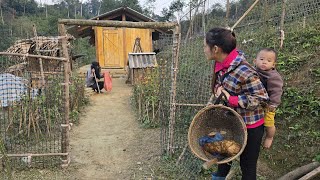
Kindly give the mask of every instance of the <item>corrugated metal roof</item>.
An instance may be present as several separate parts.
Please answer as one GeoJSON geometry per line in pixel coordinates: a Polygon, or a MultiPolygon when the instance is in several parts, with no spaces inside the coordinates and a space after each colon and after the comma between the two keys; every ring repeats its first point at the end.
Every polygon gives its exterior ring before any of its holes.
{"type": "Polygon", "coordinates": [[[157,66],[156,55],[156,53],[152,52],[148,53],[129,53],[129,68],[140,68],[155,67],[157,66]]]}

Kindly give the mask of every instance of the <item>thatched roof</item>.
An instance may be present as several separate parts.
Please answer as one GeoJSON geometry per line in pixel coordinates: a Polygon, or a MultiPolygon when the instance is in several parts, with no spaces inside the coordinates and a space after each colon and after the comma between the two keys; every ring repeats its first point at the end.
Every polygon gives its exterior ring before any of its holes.
{"type": "MultiPolygon", "coordinates": [[[[61,57],[62,53],[61,45],[59,37],[49,37],[39,36],[32,38],[28,39],[24,39],[16,41],[13,45],[5,51],[9,53],[30,54],[57,57],[61,57]]],[[[28,57],[22,56],[7,56],[13,65],[9,67],[4,67],[6,72],[9,72],[17,75],[17,71],[25,71],[23,70],[32,71],[40,71],[39,61],[35,60],[35,58],[28,57]]],[[[59,61],[47,59],[43,61],[43,67],[44,71],[51,72],[59,71],[61,70],[59,61]]],[[[68,36],[68,42],[67,46],[69,47],[71,46],[70,41],[75,38],[72,36],[68,36]]]]}
{"type": "MultiPolygon", "coordinates": [[[[59,38],[57,37],[49,37],[39,36],[32,38],[28,39],[24,39],[16,41],[13,45],[6,50],[6,52],[13,53],[18,53],[27,54],[25,53],[32,54],[37,54],[47,56],[59,57],[60,55],[59,38]],[[36,48],[38,44],[38,52],[36,52],[36,48]]],[[[71,36],[69,36],[68,40],[68,46],[70,46],[70,40],[71,40],[75,39],[71,36]]]]}

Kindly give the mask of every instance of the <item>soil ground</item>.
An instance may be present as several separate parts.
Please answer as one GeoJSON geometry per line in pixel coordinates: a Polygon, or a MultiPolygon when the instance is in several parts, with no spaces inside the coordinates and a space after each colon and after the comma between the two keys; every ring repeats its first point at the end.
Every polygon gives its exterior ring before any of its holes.
{"type": "Polygon", "coordinates": [[[131,89],[122,78],[115,78],[113,84],[113,90],[109,93],[96,94],[91,97],[91,103],[80,123],[71,133],[71,148],[73,165],[78,167],[75,174],[78,179],[126,179],[135,178],[135,173],[133,170],[138,167],[142,172],[142,165],[152,158],[160,155],[160,140],[158,130],[146,129],[142,129],[136,119],[131,109],[130,104],[131,89]]]}

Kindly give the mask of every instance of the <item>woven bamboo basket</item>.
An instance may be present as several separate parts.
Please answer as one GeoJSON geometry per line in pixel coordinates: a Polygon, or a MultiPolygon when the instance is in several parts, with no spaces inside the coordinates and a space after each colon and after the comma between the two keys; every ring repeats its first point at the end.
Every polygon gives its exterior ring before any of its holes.
{"type": "Polygon", "coordinates": [[[211,154],[203,150],[203,149],[199,144],[199,138],[205,136],[214,131],[217,132],[221,131],[225,131],[227,134],[223,135],[224,139],[233,140],[240,144],[241,146],[239,153],[231,157],[227,157],[216,162],[216,164],[221,164],[229,162],[233,160],[239,156],[243,151],[246,145],[247,141],[247,129],[242,117],[238,113],[232,109],[228,107],[221,105],[211,105],[202,109],[197,113],[193,119],[189,128],[188,135],[188,140],[189,146],[193,154],[199,158],[205,161],[209,161],[214,158],[211,154]]]}

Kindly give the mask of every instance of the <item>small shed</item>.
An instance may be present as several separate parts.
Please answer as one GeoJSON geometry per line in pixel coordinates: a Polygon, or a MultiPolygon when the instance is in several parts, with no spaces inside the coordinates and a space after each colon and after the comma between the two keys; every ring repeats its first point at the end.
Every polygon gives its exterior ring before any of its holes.
{"type": "MultiPolygon", "coordinates": [[[[133,52],[133,48],[135,43],[136,38],[140,38],[142,40],[140,42],[143,52],[152,52],[153,50],[152,42],[158,38],[161,30],[148,29],[130,28],[97,27],[79,26],[73,26],[68,31],[76,37],[90,37],[91,44],[95,45],[96,49],[96,57],[100,64],[101,68],[114,68],[125,69],[128,63],[128,54],[133,52]]],[[[96,17],[92,18],[92,20],[109,20],[120,21],[143,22],[154,22],[156,21],[134,10],[127,7],[122,7],[112,11],[102,14],[96,17]]]]}
{"type": "Polygon", "coordinates": [[[144,80],[145,76],[151,73],[153,69],[153,68],[158,66],[156,59],[156,53],[152,52],[153,53],[129,53],[129,66],[130,72],[129,76],[131,84],[133,85],[144,80]]]}

